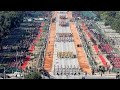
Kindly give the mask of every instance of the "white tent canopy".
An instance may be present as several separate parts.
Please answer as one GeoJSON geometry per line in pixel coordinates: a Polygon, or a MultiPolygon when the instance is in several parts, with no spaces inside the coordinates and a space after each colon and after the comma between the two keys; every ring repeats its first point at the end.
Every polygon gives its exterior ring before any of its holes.
{"type": "Polygon", "coordinates": [[[39,21],[41,21],[45,19],[43,18],[34,18],[34,20],[39,21]]]}

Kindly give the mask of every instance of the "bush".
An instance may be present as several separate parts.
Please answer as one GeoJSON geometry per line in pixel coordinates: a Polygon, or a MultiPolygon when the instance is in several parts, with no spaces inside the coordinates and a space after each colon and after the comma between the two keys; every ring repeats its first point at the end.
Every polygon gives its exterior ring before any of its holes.
{"type": "Polygon", "coordinates": [[[105,26],[108,26],[110,24],[107,22],[105,22],[105,26]]]}

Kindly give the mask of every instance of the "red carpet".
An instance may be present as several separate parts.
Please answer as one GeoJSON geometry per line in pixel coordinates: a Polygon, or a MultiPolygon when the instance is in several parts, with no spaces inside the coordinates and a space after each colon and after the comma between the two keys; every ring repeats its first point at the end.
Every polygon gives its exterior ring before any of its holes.
{"type": "Polygon", "coordinates": [[[99,49],[96,44],[95,46],[94,44],[94,48],[96,52],[97,54],[99,50],[99,49]]]}
{"type": "Polygon", "coordinates": [[[99,57],[101,60],[104,66],[106,66],[106,61],[102,55],[99,55],[99,57]]]}

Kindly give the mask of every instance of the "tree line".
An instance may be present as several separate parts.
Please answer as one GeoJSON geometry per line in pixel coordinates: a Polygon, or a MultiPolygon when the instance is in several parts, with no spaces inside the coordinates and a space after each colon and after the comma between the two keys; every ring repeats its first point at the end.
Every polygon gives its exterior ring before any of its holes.
{"type": "Polygon", "coordinates": [[[108,25],[112,26],[110,27],[120,33],[120,11],[94,11],[94,12],[98,17],[99,19],[104,21],[106,26],[108,25]]]}
{"type": "Polygon", "coordinates": [[[13,28],[18,27],[20,23],[22,20],[23,15],[23,11],[0,11],[0,46],[2,46],[1,43],[2,39],[3,39],[10,33],[13,28]]]}

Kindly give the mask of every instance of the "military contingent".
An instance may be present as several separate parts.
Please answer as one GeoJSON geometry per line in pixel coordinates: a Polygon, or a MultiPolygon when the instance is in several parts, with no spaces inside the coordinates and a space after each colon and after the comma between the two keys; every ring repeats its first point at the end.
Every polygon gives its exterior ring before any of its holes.
{"type": "Polygon", "coordinates": [[[56,41],[59,42],[73,42],[73,38],[72,33],[57,33],[56,36],[56,41]]]}
{"type": "Polygon", "coordinates": [[[70,65],[72,66],[66,65],[64,66],[60,65],[62,66],[57,65],[59,66],[53,66],[57,68],[54,68],[54,75],[59,75],[57,76],[62,75],[80,75],[81,73],[81,68],[80,70],[79,65],[77,68],[74,64],[74,66],[70,65]]]}

